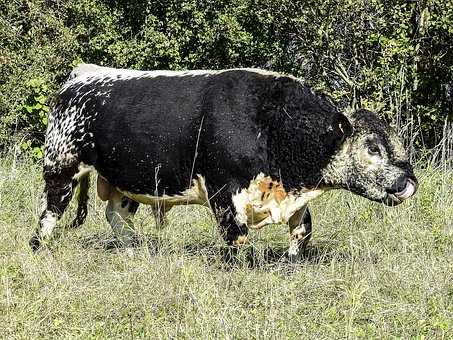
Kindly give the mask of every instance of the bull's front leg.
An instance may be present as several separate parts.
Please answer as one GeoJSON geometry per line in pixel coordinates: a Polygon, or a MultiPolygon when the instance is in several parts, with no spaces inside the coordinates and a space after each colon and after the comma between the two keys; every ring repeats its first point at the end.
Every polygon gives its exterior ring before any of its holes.
{"type": "Polygon", "coordinates": [[[290,243],[288,251],[288,257],[291,262],[296,262],[300,260],[307,245],[309,241],[311,236],[312,228],[311,216],[307,205],[300,209],[294,213],[294,215],[290,218],[288,222],[290,234],[290,243]]]}
{"type": "Polygon", "coordinates": [[[227,208],[220,207],[216,209],[216,214],[219,218],[219,227],[222,235],[224,239],[229,246],[238,247],[248,243],[248,227],[245,225],[238,222],[235,215],[235,210],[234,206],[230,206],[227,208]]]}
{"type": "Polygon", "coordinates": [[[216,188],[209,188],[209,192],[213,192],[212,198],[210,198],[210,204],[218,220],[218,223],[221,234],[226,243],[230,246],[236,248],[247,243],[248,241],[248,228],[245,223],[241,223],[238,219],[236,210],[232,198],[237,191],[233,185],[228,188],[224,187],[216,188]]]}

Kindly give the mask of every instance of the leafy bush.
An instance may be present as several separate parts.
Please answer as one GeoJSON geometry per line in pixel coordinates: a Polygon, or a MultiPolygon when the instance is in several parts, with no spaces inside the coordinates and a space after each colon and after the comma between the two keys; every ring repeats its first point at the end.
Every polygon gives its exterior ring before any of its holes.
{"type": "Polygon", "coordinates": [[[6,145],[11,137],[20,136],[33,148],[42,145],[45,123],[44,114],[52,94],[65,79],[74,65],[81,61],[116,67],[129,67],[139,69],[180,69],[246,67],[260,67],[293,74],[302,78],[313,86],[333,96],[342,108],[362,106],[377,111],[395,124],[411,145],[432,147],[440,141],[446,117],[452,116],[453,84],[453,58],[451,44],[453,40],[453,8],[446,1],[424,0],[415,1],[385,0],[310,0],[304,1],[276,0],[165,0],[157,2],[146,0],[129,1],[77,0],[22,0],[0,4],[0,107],[0,145],[6,145]]]}

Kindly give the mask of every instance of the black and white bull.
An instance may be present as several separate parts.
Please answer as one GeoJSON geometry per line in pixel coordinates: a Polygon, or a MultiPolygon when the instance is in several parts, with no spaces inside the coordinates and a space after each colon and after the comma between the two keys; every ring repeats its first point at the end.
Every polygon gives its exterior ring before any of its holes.
{"type": "Polygon", "coordinates": [[[249,228],[259,228],[266,224],[279,222],[288,223],[290,231],[290,256],[296,256],[311,236],[311,217],[306,203],[329,189],[342,188],[376,201],[395,206],[414,194],[417,187],[416,180],[401,143],[393,130],[372,112],[361,110],[347,117],[338,111],[328,98],[314,92],[295,77],[256,69],[238,69],[214,71],[140,71],[108,68],[85,64],[78,67],[61,89],[49,117],[44,165],[44,188],[42,213],[36,235],[31,240],[32,248],[37,249],[42,241],[48,239],[71,199],[75,187],[80,183],[78,212],[73,227],[82,224],[87,212],[88,173],[93,169],[98,173],[97,191],[100,198],[107,202],[106,216],[117,235],[127,242],[132,236],[132,218],[140,203],[152,205],[156,217],[160,222],[172,206],[179,204],[202,204],[210,207],[217,213],[222,234],[229,245],[236,245],[245,241],[249,228]]]}

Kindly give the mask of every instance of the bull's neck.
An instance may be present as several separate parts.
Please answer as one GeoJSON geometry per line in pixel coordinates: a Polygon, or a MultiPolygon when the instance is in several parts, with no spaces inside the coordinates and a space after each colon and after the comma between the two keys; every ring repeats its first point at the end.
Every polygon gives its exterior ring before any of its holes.
{"type": "Polygon", "coordinates": [[[316,94],[298,80],[294,78],[277,79],[264,99],[265,125],[268,130],[268,140],[270,167],[273,175],[280,177],[287,188],[296,189],[303,187],[313,188],[326,186],[322,171],[327,165],[335,150],[330,150],[322,136],[322,131],[326,131],[325,123],[329,120],[326,118],[334,108],[324,97],[316,94]]]}
{"type": "Polygon", "coordinates": [[[333,155],[328,163],[321,171],[323,182],[326,187],[335,188],[347,187],[348,183],[347,178],[354,176],[349,173],[351,167],[349,154],[351,149],[351,145],[352,141],[351,138],[347,138],[343,143],[340,149],[333,155]]]}
{"type": "Polygon", "coordinates": [[[291,189],[300,189],[301,187],[314,188],[324,185],[323,178],[321,171],[322,165],[322,161],[318,156],[320,151],[315,149],[316,142],[307,149],[307,145],[306,141],[309,139],[317,140],[314,136],[316,135],[315,127],[305,125],[304,118],[297,114],[290,116],[281,113],[275,123],[275,128],[271,128],[269,132],[269,151],[270,167],[273,175],[281,178],[286,188],[291,189]]]}

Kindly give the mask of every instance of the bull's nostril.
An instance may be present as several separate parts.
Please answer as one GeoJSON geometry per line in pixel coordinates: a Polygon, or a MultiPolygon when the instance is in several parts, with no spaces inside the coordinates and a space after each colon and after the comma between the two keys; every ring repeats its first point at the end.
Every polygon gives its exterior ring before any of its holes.
{"type": "Polygon", "coordinates": [[[400,180],[399,179],[398,184],[397,191],[395,192],[401,192],[406,188],[408,180],[407,178],[404,178],[400,180]]]}
{"type": "Polygon", "coordinates": [[[392,187],[388,190],[386,190],[390,193],[399,193],[403,191],[404,191],[407,186],[408,182],[408,178],[405,176],[401,176],[395,181],[392,187]]]}

